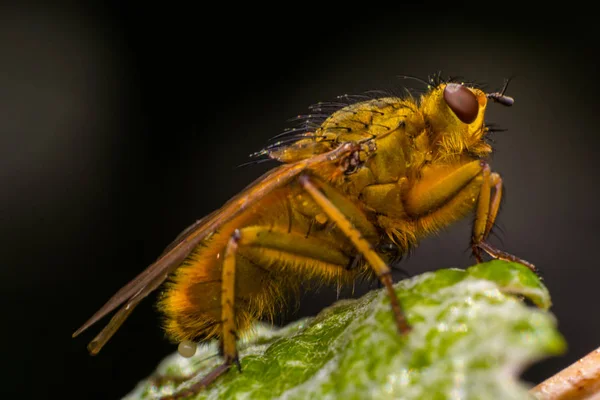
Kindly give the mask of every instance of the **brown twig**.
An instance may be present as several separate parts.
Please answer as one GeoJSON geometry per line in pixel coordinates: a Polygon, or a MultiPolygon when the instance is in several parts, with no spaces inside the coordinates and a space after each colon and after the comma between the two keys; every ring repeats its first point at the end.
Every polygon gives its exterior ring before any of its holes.
{"type": "Polygon", "coordinates": [[[579,360],[543,382],[531,389],[530,393],[540,400],[600,400],[600,347],[579,360]]]}

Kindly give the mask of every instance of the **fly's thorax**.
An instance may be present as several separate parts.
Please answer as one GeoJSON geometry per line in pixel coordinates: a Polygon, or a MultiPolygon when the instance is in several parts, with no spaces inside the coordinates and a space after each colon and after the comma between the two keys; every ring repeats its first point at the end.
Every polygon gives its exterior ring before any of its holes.
{"type": "Polygon", "coordinates": [[[337,142],[356,141],[370,141],[373,145],[364,151],[360,158],[365,160],[361,164],[361,168],[348,174],[346,184],[350,187],[356,188],[352,192],[358,193],[367,185],[395,182],[404,176],[407,166],[407,161],[410,156],[412,138],[416,136],[424,129],[423,121],[418,112],[418,107],[413,99],[403,99],[391,97],[387,97],[363,102],[352,105],[338,111],[325,121],[316,134],[337,142]]]}
{"type": "Polygon", "coordinates": [[[378,137],[389,134],[402,125],[407,116],[416,109],[412,101],[391,97],[375,99],[350,105],[339,110],[332,114],[328,119],[324,121],[320,128],[316,131],[316,135],[322,137],[327,140],[332,140],[338,142],[358,141],[374,137],[378,137]]]}
{"type": "Polygon", "coordinates": [[[414,149],[414,133],[415,125],[411,123],[410,119],[405,119],[399,126],[388,134],[379,136],[375,139],[376,149],[365,164],[365,167],[369,169],[373,176],[374,183],[383,184],[397,182],[406,175],[407,169],[409,168],[414,149]]]}

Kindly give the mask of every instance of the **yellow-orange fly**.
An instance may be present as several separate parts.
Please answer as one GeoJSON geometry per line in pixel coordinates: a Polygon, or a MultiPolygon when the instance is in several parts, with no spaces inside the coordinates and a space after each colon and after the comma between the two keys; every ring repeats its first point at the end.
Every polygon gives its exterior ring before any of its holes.
{"type": "Polygon", "coordinates": [[[503,92],[485,93],[476,87],[440,78],[438,74],[428,82],[428,89],[420,98],[384,96],[343,103],[320,103],[311,109],[325,118],[320,125],[306,125],[302,131],[286,132],[292,135],[259,153],[284,163],[261,177],[220,208],[186,229],[154,263],[118,292],[73,335],[78,335],[116,308],[121,306],[108,324],[87,347],[92,354],[97,354],[142,299],[168,279],[158,305],[165,316],[165,331],[172,340],[184,343],[202,338],[219,337],[224,362],[195,385],[168,397],[179,398],[193,394],[211,383],[235,363],[239,364],[236,343],[237,332],[246,329],[253,320],[274,315],[287,295],[309,280],[349,284],[359,277],[378,278],[389,293],[394,318],[401,335],[411,330],[394,291],[388,263],[395,253],[401,255],[423,238],[476,210],[471,240],[474,256],[481,262],[481,250],[496,258],[520,262],[534,269],[530,263],[492,247],[486,240],[496,218],[502,194],[502,181],[499,174],[492,172],[486,160],[493,150],[485,139],[489,129],[484,122],[485,111],[489,100],[508,106],[514,101],[503,92]]]}

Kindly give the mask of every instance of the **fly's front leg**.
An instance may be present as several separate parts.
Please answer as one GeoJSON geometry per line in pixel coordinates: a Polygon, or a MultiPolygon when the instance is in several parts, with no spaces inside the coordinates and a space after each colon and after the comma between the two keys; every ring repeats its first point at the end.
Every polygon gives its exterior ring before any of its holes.
{"type": "Polygon", "coordinates": [[[222,326],[221,347],[221,352],[224,359],[223,363],[216,367],[199,381],[189,387],[168,396],[162,397],[161,400],[173,400],[191,396],[201,391],[230,369],[235,362],[241,371],[236,344],[237,336],[236,332],[234,303],[235,299],[235,259],[238,248],[239,241],[241,237],[239,230],[236,230],[229,240],[225,252],[222,270],[221,305],[222,326]]]}
{"type": "MultiPolygon", "coordinates": [[[[488,164],[483,164],[482,175],[482,183],[478,198],[475,221],[474,220],[472,235],[472,251],[478,263],[484,262],[478,244],[481,243],[487,236],[486,231],[487,225],[493,226],[494,220],[490,220],[491,200],[491,170],[488,164]]],[[[501,192],[494,191],[494,198],[500,198],[501,192]]]]}
{"type": "Polygon", "coordinates": [[[471,242],[474,255],[478,262],[482,262],[481,249],[494,258],[521,263],[536,272],[535,268],[531,263],[498,249],[486,242],[497,216],[502,195],[502,181],[498,173],[492,173],[488,164],[480,160],[474,160],[452,169],[446,167],[434,168],[425,171],[422,178],[417,181],[404,196],[404,208],[409,216],[413,218],[421,230],[421,234],[432,232],[465,216],[471,211],[476,200],[476,213],[471,242]]]}
{"type": "Polygon", "coordinates": [[[502,194],[502,180],[499,174],[491,172],[489,165],[485,162],[482,169],[483,180],[478,200],[475,222],[473,226],[472,243],[472,247],[473,253],[478,262],[482,262],[481,249],[494,258],[523,264],[537,274],[538,272],[534,265],[527,261],[498,249],[490,244],[485,242],[495,222],[500,205],[502,194]],[[492,187],[494,188],[493,194],[492,187]]]}
{"type": "Polygon", "coordinates": [[[375,251],[372,245],[344,214],[337,205],[332,202],[317,186],[325,187],[325,185],[314,182],[307,175],[303,175],[299,179],[302,186],[327,215],[348,238],[356,248],[364,257],[375,272],[381,282],[387,289],[398,330],[402,334],[408,333],[410,329],[400,303],[394,290],[392,281],[391,270],[379,255],[375,251]]]}

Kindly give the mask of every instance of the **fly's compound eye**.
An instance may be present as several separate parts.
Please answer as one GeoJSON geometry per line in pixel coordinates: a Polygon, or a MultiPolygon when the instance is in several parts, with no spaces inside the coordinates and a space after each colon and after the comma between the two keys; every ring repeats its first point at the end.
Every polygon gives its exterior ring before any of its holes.
{"type": "Polygon", "coordinates": [[[444,99],[450,108],[459,119],[464,123],[469,124],[475,120],[479,111],[479,105],[476,97],[470,90],[461,84],[453,83],[446,84],[444,91],[444,99]]]}

